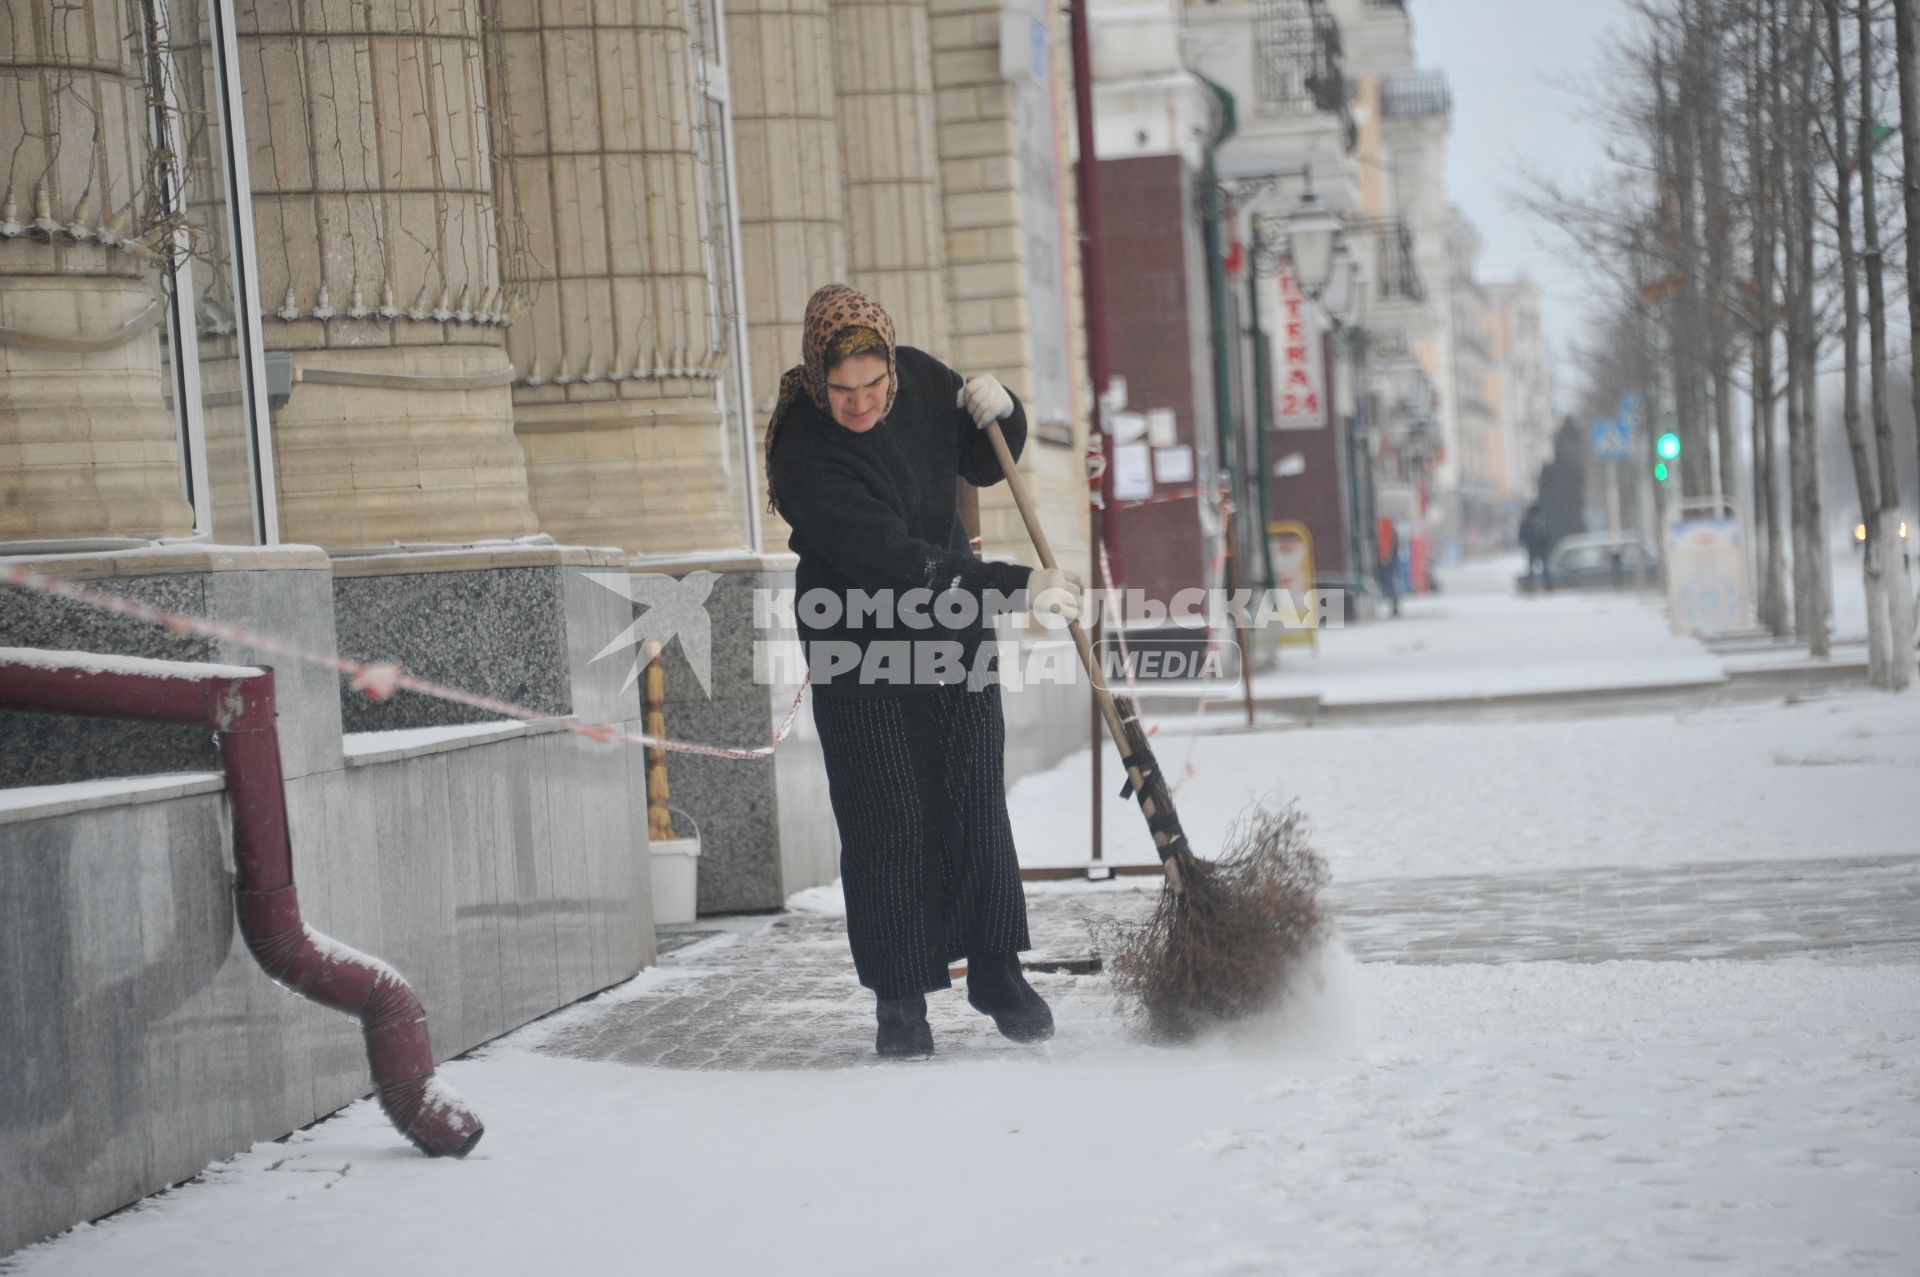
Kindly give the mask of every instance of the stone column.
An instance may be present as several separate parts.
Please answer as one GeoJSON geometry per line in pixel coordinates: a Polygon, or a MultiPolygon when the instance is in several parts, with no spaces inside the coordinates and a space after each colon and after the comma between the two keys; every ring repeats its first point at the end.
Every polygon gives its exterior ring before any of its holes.
{"type": "Polygon", "coordinates": [[[902,340],[948,358],[946,260],[938,151],[936,147],[933,65],[926,0],[832,0],[839,135],[847,196],[849,282],[889,309],[902,340]]]}
{"type": "MultiPolygon", "coordinates": [[[[1075,570],[1087,570],[1086,493],[1082,464],[1087,408],[1079,389],[1086,375],[1080,313],[1077,225],[1069,133],[1073,118],[1066,18],[1039,0],[930,0],[951,333],[950,363],[965,372],[993,372],[1024,397],[1033,429],[1021,463],[1057,553],[1075,570]],[[1008,13],[1039,20],[1047,26],[1053,66],[1051,79],[1007,79],[1001,69],[1000,30],[1008,13]]],[[[1028,537],[1003,485],[981,492],[981,522],[986,554],[1033,561],[1028,537]]]]}
{"type": "Polygon", "coordinates": [[[740,462],[720,402],[721,379],[731,374],[734,340],[727,284],[724,168],[717,117],[705,100],[687,7],[676,0],[612,0],[596,4],[501,0],[492,58],[498,103],[495,142],[510,177],[502,224],[526,241],[508,281],[530,297],[530,309],[511,331],[516,429],[526,453],[533,503],[543,529],[566,541],[658,552],[739,546],[745,539],[740,462]]]}
{"type": "Polygon", "coordinates": [[[0,0],[0,540],[179,535],[193,530],[180,478],[180,450],[160,342],[161,292],[155,261],[133,238],[146,234],[156,211],[146,184],[151,146],[147,94],[139,51],[123,4],[53,5],[44,0],[0,0]]]}
{"type": "Polygon", "coordinates": [[[798,362],[804,309],[808,298],[819,285],[847,279],[848,261],[839,141],[836,132],[833,32],[826,0],[741,0],[727,5],[744,279],[755,407],[761,420],[772,407],[782,373],[798,362]]]}
{"type": "Polygon", "coordinates": [[[283,537],[331,546],[512,536],[535,528],[523,458],[514,434],[479,0],[240,0],[236,7],[268,347],[289,352],[306,375],[273,428],[283,537]]]}

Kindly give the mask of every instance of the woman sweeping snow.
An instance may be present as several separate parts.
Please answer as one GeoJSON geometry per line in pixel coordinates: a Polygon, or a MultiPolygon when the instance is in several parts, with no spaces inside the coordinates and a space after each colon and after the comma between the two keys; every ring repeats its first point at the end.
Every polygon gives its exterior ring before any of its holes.
{"type": "Polygon", "coordinates": [[[983,426],[998,419],[1016,457],[1028,430],[1021,404],[991,375],[965,378],[918,349],[896,345],[892,321],[878,305],[853,289],[832,284],[814,293],[806,310],[801,363],[784,376],[767,435],[769,502],[792,526],[800,630],[813,678],[814,708],[840,840],[850,946],[860,982],[877,994],[877,1051],[886,1056],[926,1055],[934,1049],[924,994],[949,987],[948,962],[967,958],[969,1001],[1015,1041],[1041,1041],[1053,1034],[1052,1012],[1022,976],[1017,954],[1029,947],[1025,904],[1003,789],[1004,720],[997,681],[971,677],[997,605],[1027,589],[1037,609],[1077,616],[1080,584],[1069,573],[975,559],[954,502],[957,477],[985,487],[1002,476],[983,426]]]}

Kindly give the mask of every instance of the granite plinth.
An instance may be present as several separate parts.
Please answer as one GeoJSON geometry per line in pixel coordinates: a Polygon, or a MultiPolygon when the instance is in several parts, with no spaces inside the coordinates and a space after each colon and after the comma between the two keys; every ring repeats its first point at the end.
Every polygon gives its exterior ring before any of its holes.
{"type": "MultiPolygon", "coordinates": [[[[336,577],[333,583],[335,622],[341,655],[370,663],[396,662],[420,678],[560,716],[572,712],[572,686],[559,566],[424,572],[416,574],[336,577]]],[[[408,729],[478,722],[500,717],[498,713],[404,691],[375,703],[340,681],[342,726],[348,732],[408,729]]]]}
{"type": "MultiPolygon", "coordinates": [[[[299,998],[264,976],[237,933],[228,870],[230,831],[219,791],[75,811],[0,825],[0,1178],[0,1254],[140,1198],[260,1140],[277,1138],[367,1093],[370,1083],[362,1034],[354,1021],[299,998]]],[[[413,985],[427,1011],[435,1057],[440,1061],[638,972],[654,955],[637,753],[553,732],[290,779],[286,792],[296,878],[305,920],[319,932],[392,963],[413,985]]]]}
{"type": "MultiPolygon", "coordinates": [[[[819,771],[817,757],[789,759],[785,746],[770,759],[738,760],[674,753],[667,758],[673,806],[688,814],[702,841],[698,875],[698,910],[704,914],[777,910],[790,892],[832,879],[832,871],[820,878],[819,845],[833,840],[824,801],[784,813],[782,795],[795,792],[791,777],[795,769],[819,771]],[[795,861],[786,849],[805,845],[814,852],[795,861]]],[[[668,735],[691,742],[750,747],[768,744],[799,688],[779,682],[765,658],[764,645],[792,640],[770,615],[769,598],[793,586],[792,568],[785,562],[771,567],[749,563],[712,574],[704,605],[708,623],[708,679],[699,678],[683,640],[667,644],[661,654],[668,735]]],[[[810,779],[824,795],[824,772],[810,779]]],[[[676,818],[676,832],[694,832],[676,818]]],[[[636,606],[637,621],[647,610],[636,606]]]]}
{"type": "MultiPolygon", "coordinates": [[[[20,589],[0,588],[0,645],[262,667],[274,672],[283,772],[289,778],[340,767],[340,711],[335,676],[322,666],[238,644],[175,634],[163,627],[54,596],[20,589]]],[[[159,556],[128,556],[112,578],[88,581],[89,588],[130,598],[164,610],[230,623],[312,652],[330,654],[335,649],[328,577],[287,554],[236,547],[181,558],[194,573],[133,577],[127,571],[159,556]],[[244,570],[253,560],[267,566],[244,570]]],[[[218,770],[218,753],[208,732],[200,727],[62,716],[14,714],[0,716],[0,787],[184,771],[218,770]]],[[[63,573],[85,578],[85,571],[63,562],[63,573]]]]}
{"type": "MultiPolygon", "coordinates": [[[[261,973],[233,924],[225,797],[216,787],[48,805],[0,824],[0,1160],[0,1254],[123,1205],[260,1140],[277,1138],[367,1093],[365,1043],[356,1023],[294,996],[261,973]]],[[[328,669],[229,644],[213,644],[25,590],[0,589],[0,644],[273,667],[289,832],[304,918],[317,930],[390,962],[412,982],[427,1008],[436,1058],[445,1059],[635,973],[654,957],[642,752],[558,732],[528,733],[345,765],[342,720],[360,730],[460,721],[472,712],[422,701],[382,721],[328,669]]],[[[563,715],[571,710],[638,731],[640,704],[621,663],[592,659],[633,618],[630,601],[584,578],[605,557],[547,548],[548,563],[462,561],[456,571],[356,570],[336,581],[320,557],[234,548],[191,555],[128,554],[126,562],[62,560],[61,571],[165,609],[233,622],[321,654],[335,651],[336,614],[347,651],[563,715]]],[[[219,770],[208,732],[105,720],[0,714],[0,784],[38,784],[155,772],[219,770]]]]}
{"type": "MultiPolygon", "coordinates": [[[[200,727],[35,714],[0,713],[0,788],[169,772],[218,770],[220,761],[210,733],[200,727]]],[[[165,628],[36,591],[0,586],[0,645],[186,661],[222,661],[211,640],[173,634],[165,628]]],[[[162,609],[196,615],[205,613],[207,581],[200,576],[166,576],[95,583],[94,588],[162,609]]]]}

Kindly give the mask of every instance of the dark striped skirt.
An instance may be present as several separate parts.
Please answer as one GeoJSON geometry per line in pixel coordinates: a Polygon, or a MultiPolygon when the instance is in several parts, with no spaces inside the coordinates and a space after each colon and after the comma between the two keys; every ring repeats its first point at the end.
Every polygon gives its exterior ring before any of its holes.
{"type": "Polygon", "coordinates": [[[897,998],[949,987],[948,963],[963,956],[1015,953],[1029,948],[1026,908],[1005,799],[1003,774],[1005,727],[998,685],[969,690],[961,682],[895,697],[815,698],[813,703],[839,835],[850,946],[860,982],[882,998],[897,998]]]}

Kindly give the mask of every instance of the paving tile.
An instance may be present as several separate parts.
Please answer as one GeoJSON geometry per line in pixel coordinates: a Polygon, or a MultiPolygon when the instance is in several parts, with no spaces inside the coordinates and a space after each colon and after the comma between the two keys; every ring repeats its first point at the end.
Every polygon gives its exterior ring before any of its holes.
{"type": "MultiPolygon", "coordinates": [[[[1408,964],[1808,959],[1871,964],[1920,964],[1920,855],[1577,870],[1543,873],[1335,883],[1325,897],[1342,941],[1360,961],[1408,964]]],[[[843,918],[789,912],[759,920],[733,919],[662,932],[658,987],[619,1000],[551,1035],[540,1048],[552,1054],[652,1067],[735,1070],[833,1069],[874,1066],[872,995],[858,985],[846,947],[843,918]]],[[[1089,917],[1141,918],[1161,890],[1156,879],[1086,890],[1047,890],[1028,897],[1034,961],[1089,956],[1089,917]]],[[[929,1015],[940,1049],[980,1056],[1032,1050],[998,1038],[989,1021],[971,1010],[958,981],[954,990],[929,996],[929,1015]]],[[[1105,977],[1044,972],[1029,976],[1065,1025],[1117,1015],[1105,977]]]]}

